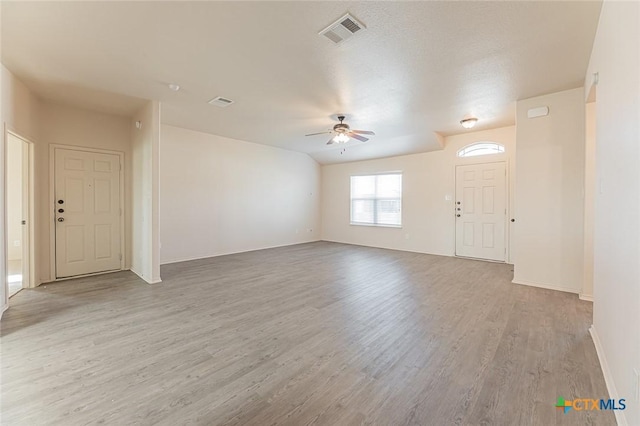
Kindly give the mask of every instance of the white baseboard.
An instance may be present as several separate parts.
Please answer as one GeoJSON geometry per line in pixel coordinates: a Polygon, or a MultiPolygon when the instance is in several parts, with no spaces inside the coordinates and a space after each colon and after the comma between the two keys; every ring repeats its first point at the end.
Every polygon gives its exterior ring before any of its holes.
{"type": "MultiPolygon", "coordinates": [[[[455,253],[431,252],[414,250],[403,248],[394,247],[388,246],[374,245],[370,245],[357,243],[338,240],[332,239],[322,239],[318,241],[321,241],[342,244],[348,245],[352,245],[362,247],[377,248],[381,249],[399,251],[411,253],[425,254],[429,255],[451,257],[456,257],[455,253]]],[[[466,258],[472,260],[485,261],[482,259],[476,259],[466,258]]]]}
{"type": "Polygon", "coordinates": [[[516,279],[514,278],[511,283],[522,285],[536,287],[553,290],[558,291],[566,292],[576,294],[580,294],[579,290],[571,288],[552,285],[534,282],[516,279]]]}
{"type": "Polygon", "coordinates": [[[132,268],[128,269],[135,274],[144,281],[149,284],[156,284],[162,282],[161,278],[149,280],[146,278],[140,273],[134,269],[132,268]]]}
{"type": "MultiPolygon", "coordinates": [[[[602,345],[597,332],[595,326],[591,325],[589,331],[593,341],[603,374],[609,395],[609,398],[616,400],[619,399],[617,390],[610,370],[607,361],[602,345]]],[[[625,414],[622,410],[613,410],[615,415],[616,421],[619,426],[628,426],[625,414]]]]}
{"type": "Polygon", "coordinates": [[[318,239],[313,240],[291,243],[262,247],[245,250],[231,252],[227,252],[212,254],[198,256],[185,258],[171,259],[172,260],[161,261],[160,265],[166,265],[171,264],[211,258],[228,255],[244,253],[269,249],[274,248],[284,247],[321,241],[318,239]]]}
{"type": "Polygon", "coordinates": [[[579,299],[586,301],[593,302],[593,295],[583,294],[585,293],[580,293],[579,295],[579,299]]]}

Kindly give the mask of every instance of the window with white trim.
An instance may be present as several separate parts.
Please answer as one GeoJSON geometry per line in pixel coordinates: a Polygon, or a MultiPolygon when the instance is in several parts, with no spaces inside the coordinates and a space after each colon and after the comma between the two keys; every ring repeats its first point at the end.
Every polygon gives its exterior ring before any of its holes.
{"type": "Polygon", "coordinates": [[[457,154],[458,157],[468,157],[485,155],[498,154],[504,153],[505,149],[504,145],[498,143],[492,142],[478,142],[466,146],[458,151],[457,154]]]}
{"type": "Polygon", "coordinates": [[[398,173],[351,176],[351,209],[350,222],[354,225],[367,225],[400,227],[402,220],[402,174],[398,173]]]}

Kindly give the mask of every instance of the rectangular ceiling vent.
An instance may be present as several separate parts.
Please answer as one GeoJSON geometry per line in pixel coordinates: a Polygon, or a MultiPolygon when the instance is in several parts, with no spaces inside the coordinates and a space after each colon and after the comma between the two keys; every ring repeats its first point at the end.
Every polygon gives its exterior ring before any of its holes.
{"type": "Polygon", "coordinates": [[[229,99],[218,96],[218,97],[215,98],[208,101],[209,104],[214,105],[220,107],[226,107],[235,102],[229,99]]]}
{"type": "Polygon", "coordinates": [[[319,35],[323,35],[334,43],[339,44],[352,37],[358,32],[367,28],[360,22],[358,21],[348,13],[320,32],[319,35]]]}

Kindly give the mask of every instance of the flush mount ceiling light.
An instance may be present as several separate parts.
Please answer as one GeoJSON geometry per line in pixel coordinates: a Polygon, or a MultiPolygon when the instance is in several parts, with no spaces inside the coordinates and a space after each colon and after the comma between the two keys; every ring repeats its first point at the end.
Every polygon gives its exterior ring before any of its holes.
{"type": "Polygon", "coordinates": [[[478,121],[478,118],[471,116],[465,116],[460,122],[461,125],[466,129],[470,129],[474,127],[478,121]]]}
{"type": "Polygon", "coordinates": [[[168,85],[168,86],[170,90],[176,92],[180,90],[180,86],[177,84],[172,83],[168,85]]]}

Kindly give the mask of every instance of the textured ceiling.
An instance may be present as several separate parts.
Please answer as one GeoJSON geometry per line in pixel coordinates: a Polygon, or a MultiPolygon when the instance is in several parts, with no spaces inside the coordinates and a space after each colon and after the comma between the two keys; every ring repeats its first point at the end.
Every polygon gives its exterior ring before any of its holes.
{"type": "Polygon", "coordinates": [[[43,98],[105,112],[129,115],[146,99],[162,100],[163,123],[308,153],[322,164],[428,151],[441,148],[436,132],[443,135],[463,132],[458,122],[468,112],[480,118],[478,129],[514,124],[514,101],[582,85],[599,16],[601,2],[140,2],[2,2],[2,62],[43,98]],[[375,130],[376,134],[368,143],[349,142],[345,154],[339,154],[343,146],[326,146],[327,136],[303,137],[307,133],[318,132],[333,126],[332,115],[347,112],[352,128],[375,130]],[[348,11],[367,26],[367,30],[338,46],[317,33],[348,11]],[[206,102],[219,94],[236,102],[227,108],[216,108],[206,102]],[[178,83],[182,88],[178,93],[168,90],[167,83],[178,83]]]}

